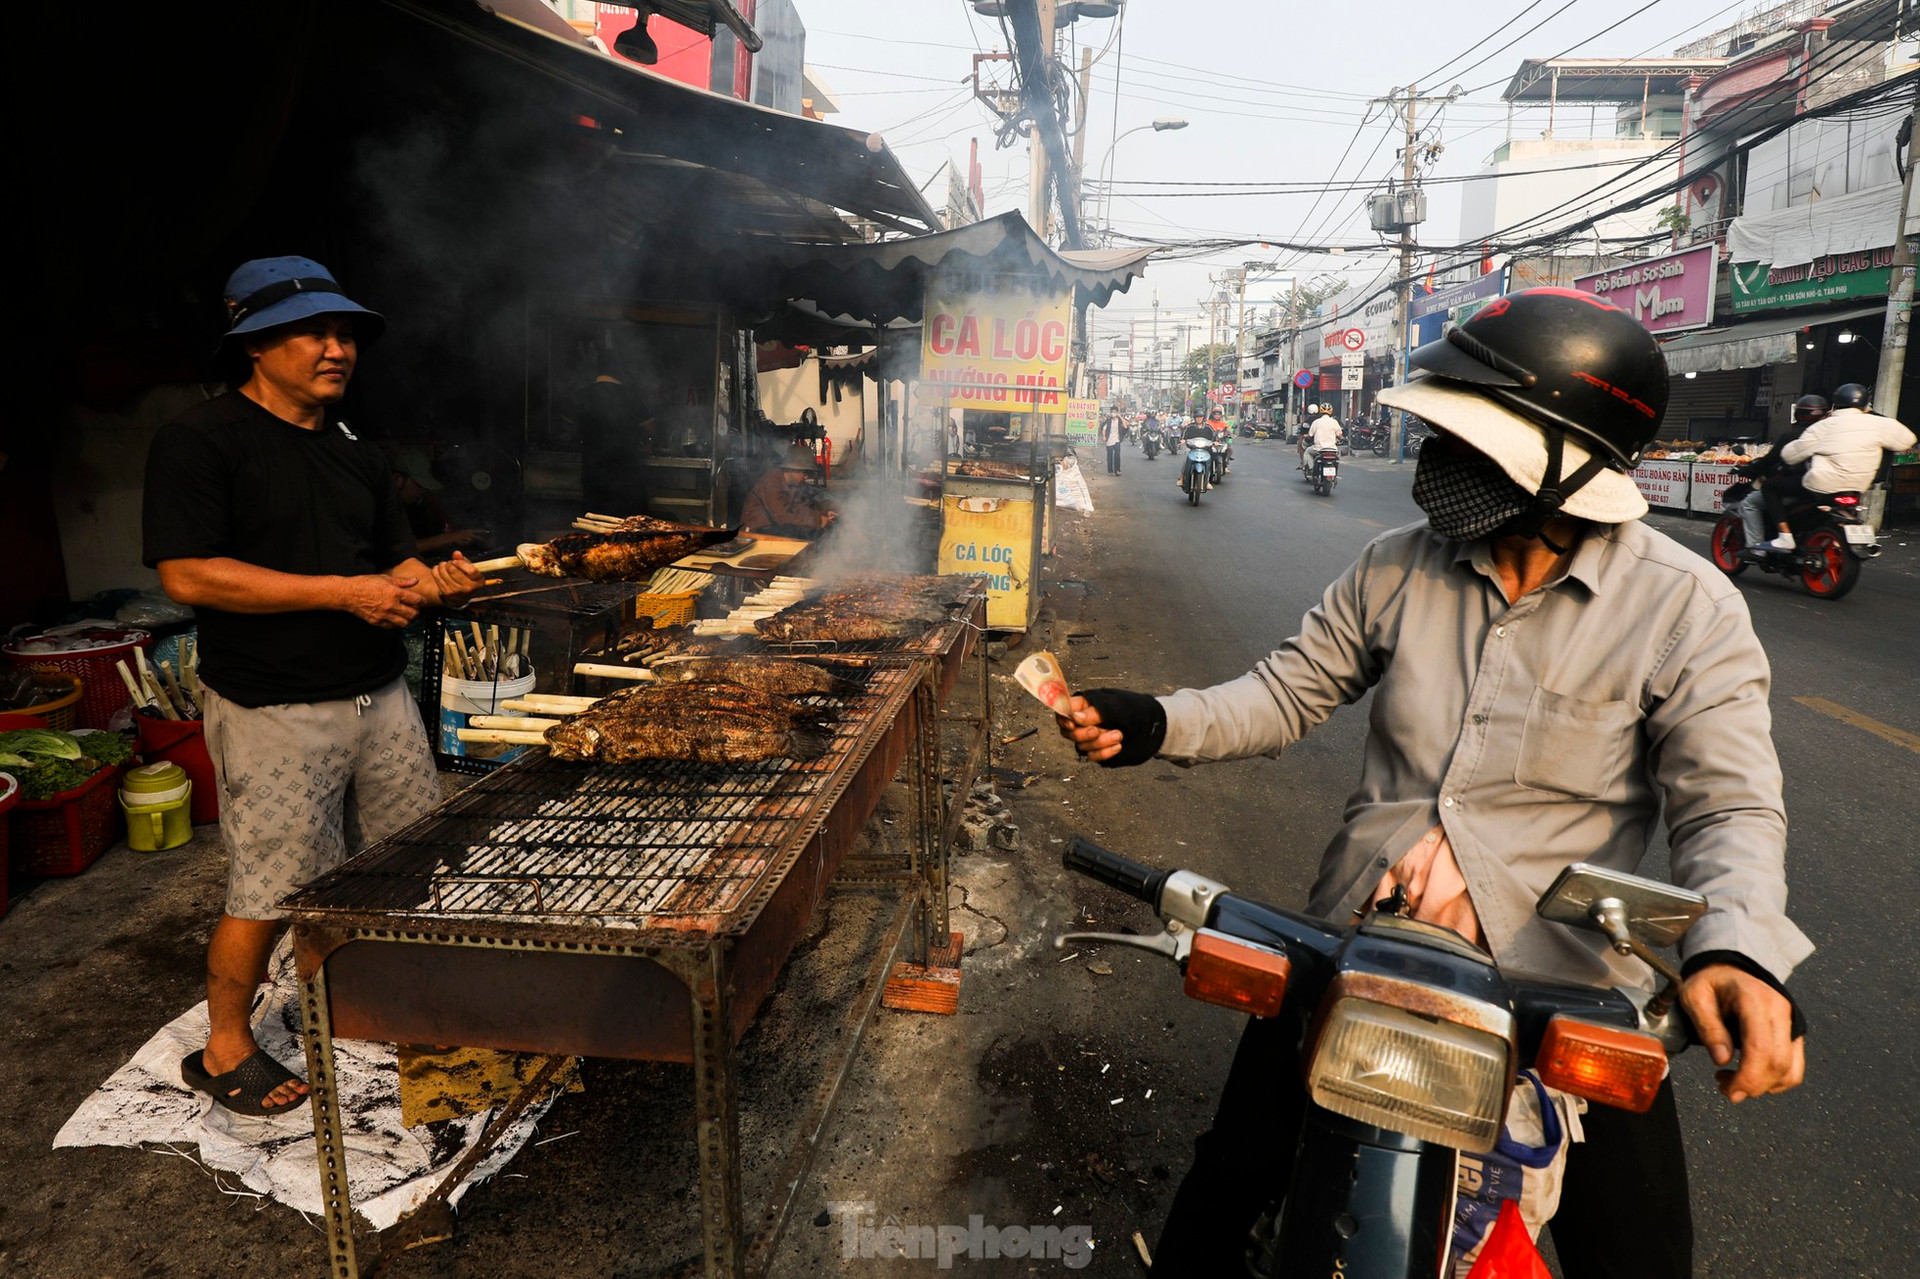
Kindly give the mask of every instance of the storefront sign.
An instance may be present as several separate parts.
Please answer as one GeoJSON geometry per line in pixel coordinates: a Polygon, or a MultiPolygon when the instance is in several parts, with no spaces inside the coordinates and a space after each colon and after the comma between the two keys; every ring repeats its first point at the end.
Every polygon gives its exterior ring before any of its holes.
{"type": "Polygon", "coordinates": [[[943,533],[936,570],[942,574],[985,574],[988,578],[988,625],[997,629],[1025,630],[1030,623],[1030,587],[1035,548],[1035,503],[1029,498],[1017,499],[974,495],[958,496],[950,493],[943,498],[943,533]]]}
{"type": "Polygon", "coordinates": [[[1739,313],[1847,299],[1884,297],[1888,293],[1894,250],[1890,248],[1829,255],[1804,264],[1785,266],[1749,262],[1733,264],[1732,311],[1739,313]]]}
{"type": "Polygon", "coordinates": [[[1651,461],[1632,471],[1632,478],[1649,506],[1685,510],[1688,503],[1692,463],[1685,461],[1651,461]]]}
{"type": "Polygon", "coordinates": [[[1693,462],[1691,468],[1691,485],[1688,507],[1690,511],[1716,514],[1721,511],[1723,494],[1727,488],[1744,479],[1735,472],[1735,463],[1693,462]]]}
{"type": "Polygon", "coordinates": [[[943,269],[926,277],[921,380],[949,393],[949,403],[962,408],[1065,414],[1072,293],[1055,291],[1048,279],[943,269]]]}
{"type": "Polygon", "coordinates": [[[1083,444],[1090,446],[1096,442],[1100,403],[1098,399],[1070,399],[1067,403],[1064,421],[1064,436],[1067,442],[1074,445],[1083,444]]]}
{"type": "Polygon", "coordinates": [[[1602,272],[1575,277],[1574,287],[1612,302],[1634,316],[1647,329],[1658,334],[1708,327],[1711,323],[1718,251],[1716,245],[1707,244],[1681,252],[1652,258],[1602,272]]]}

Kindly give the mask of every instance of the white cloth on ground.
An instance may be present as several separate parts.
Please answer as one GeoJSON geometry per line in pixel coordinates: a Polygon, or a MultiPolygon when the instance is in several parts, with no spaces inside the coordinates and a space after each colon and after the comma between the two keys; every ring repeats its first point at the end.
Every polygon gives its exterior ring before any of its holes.
{"type": "MultiPolygon", "coordinates": [[[[273,1198],[307,1215],[323,1212],[310,1103],[280,1115],[248,1118],[223,1109],[205,1094],[187,1089],[180,1077],[180,1059],[204,1046],[208,1030],[204,1001],[160,1029],[73,1114],[55,1137],[53,1147],[195,1145],[205,1166],[235,1175],[247,1189],[273,1198]]],[[[335,1039],[335,1060],[353,1208],[377,1230],[384,1230],[426,1198],[483,1132],[495,1112],[408,1129],[401,1122],[396,1051],[392,1044],[335,1039]]],[[[255,1010],[255,1035],[262,1049],[305,1076],[299,1000],[291,949],[284,936],[255,1010]]],[[[498,1174],[530,1138],[552,1102],[551,1096],[529,1106],[449,1198],[456,1205],[467,1189],[498,1174]]]]}

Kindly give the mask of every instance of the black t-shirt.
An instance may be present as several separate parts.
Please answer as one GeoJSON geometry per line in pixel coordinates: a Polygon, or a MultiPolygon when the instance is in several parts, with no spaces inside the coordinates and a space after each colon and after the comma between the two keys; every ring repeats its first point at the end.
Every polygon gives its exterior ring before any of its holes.
{"type": "Polygon", "coordinates": [[[582,487],[587,509],[606,514],[626,516],[648,513],[645,484],[645,460],[648,448],[642,422],[646,415],[637,396],[622,383],[597,380],[584,388],[574,406],[581,433],[582,487]]]}
{"type": "MultiPolygon", "coordinates": [[[[357,440],[335,419],[316,432],[286,422],[235,391],[193,408],[156,434],[147,464],[143,521],[145,564],[180,558],[227,558],[292,574],[352,576],[383,572],[418,553],[385,461],[373,445],[357,440]]],[[[381,687],[402,673],[407,658],[400,631],[378,628],[338,609],[248,615],[201,606],[197,611],[202,679],[223,696],[246,707],[350,698],[381,687]]]]}

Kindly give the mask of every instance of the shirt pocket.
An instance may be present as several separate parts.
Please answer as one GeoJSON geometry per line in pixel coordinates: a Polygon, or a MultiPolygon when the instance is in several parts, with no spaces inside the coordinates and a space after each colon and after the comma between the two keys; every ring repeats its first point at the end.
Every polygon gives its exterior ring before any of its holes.
{"type": "Polygon", "coordinates": [[[1639,718],[1638,710],[1626,701],[1589,701],[1537,687],[1530,700],[1514,771],[1515,782],[1523,788],[1594,800],[1611,791],[1623,776],[1631,760],[1635,726],[1639,718]]]}

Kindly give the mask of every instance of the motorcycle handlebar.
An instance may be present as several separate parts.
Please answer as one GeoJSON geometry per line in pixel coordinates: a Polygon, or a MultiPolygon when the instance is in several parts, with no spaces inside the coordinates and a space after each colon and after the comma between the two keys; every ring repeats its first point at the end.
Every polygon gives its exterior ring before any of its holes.
{"type": "Polygon", "coordinates": [[[1161,891],[1171,872],[1162,870],[1137,862],[1099,846],[1083,838],[1075,837],[1063,853],[1062,864],[1067,869],[1078,872],[1158,908],[1161,891]]]}

